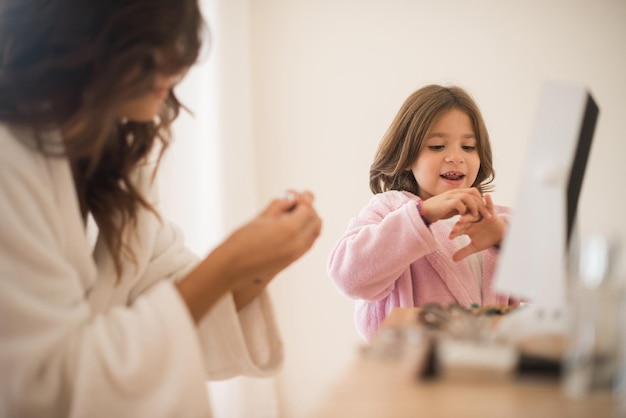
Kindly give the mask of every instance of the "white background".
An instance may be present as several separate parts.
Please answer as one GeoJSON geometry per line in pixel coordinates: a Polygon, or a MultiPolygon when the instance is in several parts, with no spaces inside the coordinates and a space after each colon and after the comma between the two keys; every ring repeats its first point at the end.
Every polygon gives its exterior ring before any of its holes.
{"type": "MultiPolygon", "coordinates": [[[[518,187],[524,187],[523,159],[532,128],[542,83],[548,79],[586,85],[601,109],[579,205],[580,236],[598,232],[626,241],[624,180],[626,152],[626,0],[469,0],[237,0],[221,7],[242,26],[232,27],[222,21],[234,42],[222,54],[236,54],[235,65],[224,75],[231,79],[218,87],[223,100],[211,112],[213,123],[234,127],[224,141],[236,141],[235,151],[224,154],[209,148],[202,173],[192,172],[182,144],[176,144],[163,169],[170,178],[163,193],[168,209],[194,240],[198,218],[209,213],[201,207],[191,212],[185,198],[197,199],[212,182],[198,184],[197,176],[212,176],[205,168],[218,166],[232,174],[222,182],[231,195],[240,191],[246,194],[245,208],[231,212],[226,227],[241,221],[288,188],[309,189],[316,193],[316,206],[324,221],[323,233],[310,253],[280,275],[271,287],[288,358],[277,380],[281,417],[297,418],[309,416],[357,354],[360,343],[353,326],[353,302],[337,292],[326,274],[326,258],[349,221],[370,198],[368,171],[379,141],[405,98],[414,90],[428,83],[459,84],[472,94],[482,111],[492,140],[496,173],[494,201],[513,206],[518,187]],[[231,112],[218,110],[226,102],[231,112]]],[[[192,110],[204,77],[192,75],[181,87],[192,110]]],[[[619,259],[625,259],[626,245],[624,241],[619,259]]],[[[617,267],[622,277],[626,270],[623,262],[617,267]]]]}

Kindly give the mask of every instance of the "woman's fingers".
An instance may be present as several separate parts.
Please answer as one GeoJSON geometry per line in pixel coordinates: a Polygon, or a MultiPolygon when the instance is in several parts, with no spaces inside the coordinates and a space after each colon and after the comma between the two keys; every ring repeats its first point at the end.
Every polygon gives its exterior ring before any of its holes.
{"type": "Polygon", "coordinates": [[[283,196],[272,200],[261,214],[261,216],[279,216],[294,210],[299,205],[304,205],[311,206],[315,197],[313,195],[310,191],[298,192],[288,189],[283,196]]]}
{"type": "Polygon", "coordinates": [[[237,271],[233,276],[243,279],[247,277],[263,277],[269,275],[271,277],[299,258],[310,249],[320,232],[321,222],[312,209],[296,208],[292,213],[288,213],[284,216],[259,218],[237,232],[233,238],[237,241],[229,246],[239,255],[233,257],[239,261],[234,267],[237,271]]]}
{"type": "Polygon", "coordinates": [[[299,223],[298,230],[301,238],[307,250],[312,245],[316,238],[320,235],[322,222],[315,210],[310,206],[303,204],[297,206],[292,215],[299,223]]]}
{"type": "Polygon", "coordinates": [[[292,225],[288,227],[291,231],[292,236],[286,238],[285,246],[292,247],[294,252],[298,257],[310,248],[315,240],[319,235],[321,231],[321,220],[312,205],[313,201],[313,194],[307,191],[301,193],[291,192],[292,196],[290,201],[291,205],[285,205],[281,208],[288,208],[279,215],[280,222],[286,222],[292,225]]]}

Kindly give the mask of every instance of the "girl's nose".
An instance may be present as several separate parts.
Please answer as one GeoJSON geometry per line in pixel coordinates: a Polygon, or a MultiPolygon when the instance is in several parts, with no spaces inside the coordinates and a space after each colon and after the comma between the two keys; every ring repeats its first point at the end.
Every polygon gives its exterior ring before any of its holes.
{"type": "Polygon", "coordinates": [[[464,160],[462,153],[458,150],[450,150],[445,157],[445,161],[451,163],[462,163],[464,160]]]}

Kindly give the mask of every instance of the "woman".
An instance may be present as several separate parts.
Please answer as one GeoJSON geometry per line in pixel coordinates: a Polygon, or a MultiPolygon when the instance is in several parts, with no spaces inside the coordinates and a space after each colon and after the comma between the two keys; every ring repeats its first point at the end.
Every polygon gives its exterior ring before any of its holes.
{"type": "Polygon", "coordinates": [[[310,249],[320,232],[321,222],[312,206],[312,194],[293,192],[290,198],[273,200],[257,217],[241,227],[200,261],[185,247],[179,231],[159,215],[153,182],[160,157],[170,141],[169,128],[181,107],[172,89],[198,57],[203,24],[196,0],[119,0],[98,2],[74,0],[5,0],[0,8],[0,214],[2,221],[0,234],[0,416],[91,417],[103,416],[204,417],[211,415],[204,381],[242,374],[267,375],[280,366],[282,350],[265,287],[276,274],[310,249]],[[90,245],[88,233],[95,232],[97,240],[90,245]]]}

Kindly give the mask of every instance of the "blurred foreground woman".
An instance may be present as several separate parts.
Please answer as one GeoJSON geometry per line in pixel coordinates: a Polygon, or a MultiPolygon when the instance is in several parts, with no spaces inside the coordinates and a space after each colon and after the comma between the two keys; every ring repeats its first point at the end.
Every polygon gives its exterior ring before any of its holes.
{"type": "Polygon", "coordinates": [[[312,194],[292,192],[289,198],[273,200],[258,216],[239,228],[202,260],[185,248],[180,231],[159,214],[154,181],[159,160],[170,141],[170,126],[181,108],[173,89],[197,58],[204,26],[196,0],[2,0],[0,8],[0,417],[211,417],[205,381],[243,374],[262,376],[275,372],[282,361],[282,347],[265,287],[275,275],[306,252],[320,233],[321,221],[312,206],[312,194]]]}

